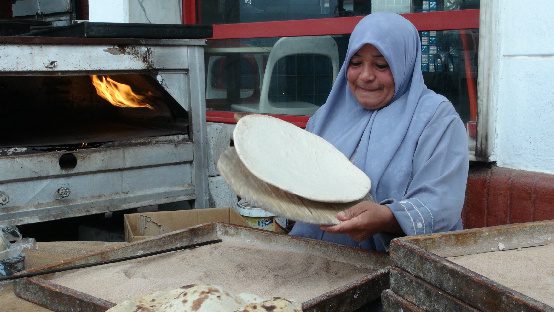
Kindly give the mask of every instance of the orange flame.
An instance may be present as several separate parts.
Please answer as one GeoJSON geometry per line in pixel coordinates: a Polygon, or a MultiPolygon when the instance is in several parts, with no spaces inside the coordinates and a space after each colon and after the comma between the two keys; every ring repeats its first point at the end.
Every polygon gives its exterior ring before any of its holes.
{"type": "Polygon", "coordinates": [[[153,110],[154,108],[150,105],[144,102],[143,101],[145,97],[134,93],[130,86],[116,81],[106,76],[101,76],[100,78],[96,75],[91,75],[92,82],[98,95],[109,102],[116,107],[133,108],[147,108],[153,110]]]}

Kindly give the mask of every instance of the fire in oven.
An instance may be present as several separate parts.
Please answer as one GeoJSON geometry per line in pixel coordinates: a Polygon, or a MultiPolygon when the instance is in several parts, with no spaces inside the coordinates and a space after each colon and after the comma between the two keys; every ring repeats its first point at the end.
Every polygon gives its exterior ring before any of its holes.
{"type": "Polygon", "coordinates": [[[0,37],[0,134],[0,224],[24,224],[184,200],[194,201],[195,207],[204,207],[207,203],[207,168],[203,63],[203,40],[117,40],[74,38],[0,37]]]}
{"type": "Polygon", "coordinates": [[[0,76],[0,97],[3,103],[0,107],[0,156],[21,156],[44,152],[67,151],[59,161],[60,169],[70,170],[77,167],[77,161],[72,152],[95,148],[129,145],[131,141],[147,145],[163,138],[178,137],[185,142],[189,138],[187,113],[151,76],[138,74],[112,75],[95,75],[59,76],[0,76]]]}

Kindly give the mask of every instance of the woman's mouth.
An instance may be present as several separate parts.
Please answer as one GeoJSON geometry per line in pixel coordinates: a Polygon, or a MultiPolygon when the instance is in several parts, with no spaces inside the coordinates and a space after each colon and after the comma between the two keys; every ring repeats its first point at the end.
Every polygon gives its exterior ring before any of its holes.
{"type": "Polygon", "coordinates": [[[358,87],[361,91],[366,92],[375,92],[380,90],[380,88],[366,88],[358,86],[360,87],[358,87]]]}

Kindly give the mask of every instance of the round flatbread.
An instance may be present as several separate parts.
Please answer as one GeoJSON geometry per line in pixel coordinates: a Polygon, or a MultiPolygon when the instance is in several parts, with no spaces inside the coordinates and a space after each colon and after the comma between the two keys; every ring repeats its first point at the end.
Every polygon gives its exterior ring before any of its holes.
{"type": "Polygon", "coordinates": [[[217,286],[191,284],[174,289],[159,291],[146,295],[136,300],[130,301],[125,301],[111,308],[106,312],[133,312],[140,311],[163,312],[178,312],[189,311],[200,312],[223,311],[234,311],[247,303],[241,297],[235,296],[229,293],[217,286]]]}
{"type": "Polygon", "coordinates": [[[334,146],[318,136],[302,129],[290,123],[271,116],[253,114],[241,118],[234,129],[233,136],[234,143],[238,156],[246,168],[259,179],[285,191],[313,201],[339,203],[352,202],[364,198],[369,192],[371,185],[369,177],[362,171],[354,165],[338,150],[334,146]]]}
{"type": "Polygon", "coordinates": [[[236,295],[229,293],[218,286],[208,285],[193,284],[174,289],[159,291],[146,295],[136,300],[129,300],[122,302],[111,308],[106,312],[135,312],[139,311],[158,312],[207,312],[218,311],[225,312],[248,311],[301,312],[301,306],[283,298],[274,298],[270,300],[266,300],[256,295],[245,293],[236,295]]]}
{"type": "Polygon", "coordinates": [[[276,297],[272,299],[264,301],[260,303],[250,303],[245,306],[241,309],[237,310],[243,312],[265,312],[269,311],[276,312],[302,312],[301,305],[288,300],[283,298],[276,297]]]}
{"type": "Polygon", "coordinates": [[[286,218],[292,220],[315,224],[331,225],[340,223],[336,217],[337,213],[350,207],[356,203],[328,203],[309,200],[282,190],[259,179],[248,171],[239,158],[234,148],[230,147],[220,156],[217,165],[219,171],[233,191],[240,196],[254,202],[265,210],[286,218]]]}

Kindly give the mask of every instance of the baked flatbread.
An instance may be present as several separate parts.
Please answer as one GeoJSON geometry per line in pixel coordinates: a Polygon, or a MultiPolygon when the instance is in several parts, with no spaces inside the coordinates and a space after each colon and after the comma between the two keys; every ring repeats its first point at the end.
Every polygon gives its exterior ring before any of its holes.
{"type": "Polygon", "coordinates": [[[234,145],[239,158],[250,173],[262,181],[290,193],[312,201],[335,203],[348,203],[363,199],[369,192],[371,185],[369,177],[361,170],[351,163],[348,158],[333,146],[322,138],[281,119],[269,116],[252,114],[242,117],[238,122],[233,133],[234,145]]]}
{"type": "Polygon", "coordinates": [[[108,310],[107,312],[131,312],[141,311],[164,312],[177,312],[190,311],[199,312],[222,311],[234,311],[246,304],[240,297],[236,297],[217,286],[192,284],[175,289],[154,292],[138,299],[133,301],[125,301],[108,310]]]}
{"type": "Polygon", "coordinates": [[[234,192],[240,196],[256,203],[265,210],[270,211],[275,214],[292,220],[315,224],[322,224],[327,225],[338,224],[339,222],[336,218],[337,213],[350,207],[358,202],[346,203],[328,203],[309,200],[282,190],[259,179],[248,171],[239,158],[234,148],[230,147],[220,156],[217,165],[219,171],[234,192]]]}
{"type": "Polygon", "coordinates": [[[192,284],[175,289],[153,292],[134,301],[130,300],[122,302],[111,308],[106,312],[136,312],[140,311],[149,312],[208,312],[217,311],[224,312],[247,311],[269,311],[254,309],[267,307],[276,312],[294,312],[301,311],[301,306],[285,299],[279,298],[274,298],[271,300],[266,300],[256,295],[243,293],[238,295],[231,294],[217,286],[192,284]]]}
{"type": "Polygon", "coordinates": [[[265,312],[269,311],[276,312],[301,312],[302,310],[300,304],[294,303],[286,299],[277,297],[270,300],[267,300],[260,303],[252,303],[248,304],[244,307],[237,311],[244,312],[265,312]]]}

